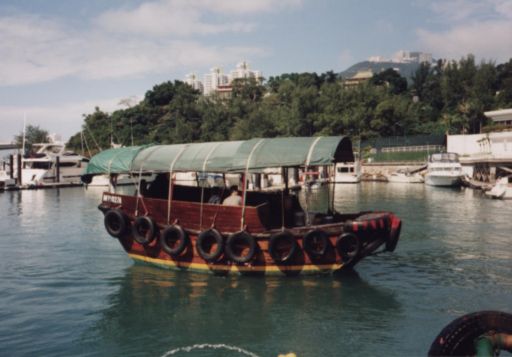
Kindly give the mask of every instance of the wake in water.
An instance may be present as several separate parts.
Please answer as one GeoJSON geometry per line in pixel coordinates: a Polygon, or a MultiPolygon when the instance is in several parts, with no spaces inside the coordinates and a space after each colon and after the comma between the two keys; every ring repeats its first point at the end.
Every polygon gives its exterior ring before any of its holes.
{"type": "Polygon", "coordinates": [[[180,352],[184,352],[188,353],[197,350],[225,350],[237,352],[246,356],[253,357],[259,357],[259,356],[251,352],[245,350],[236,346],[232,346],[223,344],[195,344],[195,345],[177,348],[172,350],[165,353],[162,357],[167,357],[173,355],[180,352]]]}

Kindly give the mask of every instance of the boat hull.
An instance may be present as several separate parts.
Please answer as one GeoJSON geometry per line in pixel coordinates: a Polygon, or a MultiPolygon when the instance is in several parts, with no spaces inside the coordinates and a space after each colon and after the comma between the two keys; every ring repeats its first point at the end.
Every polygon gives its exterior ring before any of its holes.
{"type": "Polygon", "coordinates": [[[461,185],[461,177],[459,176],[449,176],[433,175],[427,174],[425,178],[425,184],[430,185],[428,186],[449,187],[456,187],[461,185]]]}
{"type": "Polygon", "coordinates": [[[240,232],[240,207],[204,204],[203,207],[196,203],[173,201],[171,213],[174,218],[169,225],[165,217],[165,212],[168,205],[164,200],[145,199],[138,203],[136,197],[104,193],[103,201],[99,208],[105,213],[116,209],[126,218],[127,228],[124,234],[117,237],[127,254],[136,261],[168,269],[209,273],[220,275],[294,275],[330,273],[352,267],[362,259],[372,254],[380,247],[385,245],[386,250],[393,251],[400,235],[401,221],[391,213],[383,212],[371,214],[365,212],[339,216],[337,223],[316,222],[312,225],[280,229],[267,230],[259,219],[265,215],[255,207],[246,207],[246,219],[244,232],[250,235],[255,242],[253,257],[248,262],[237,262],[229,255],[227,246],[231,237],[240,232]],[[211,229],[215,226],[221,237],[222,253],[214,260],[208,260],[201,254],[200,235],[211,229]],[[186,234],[186,247],[178,254],[172,255],[163,245],[162,234],[167,228],[179,225],[186,234]],[[141,242],[135,236],[134,224],[137,218],[142,216],[154,218],[155,226],[155,233],[148,242],[141,242]],[[285,233],[293,240],[294,250],[286,260],[278,261],[272,251],[287,249],[286,245],[276,248],[274,238],[285,233]],[[305,237],[312,232],[321,232],[325,237],[325,248],[321,255],[314,255],[305,245],[305,237]],[[351,234],[358,240],[357,247],[354,251],[340,249],[339,240],[351,234]],[[197,217],[203,215],[203,220],[198,221],[186,217],[197,217]],[[149,214],[136,213],[138,209],[143,210],[149,214]]]}

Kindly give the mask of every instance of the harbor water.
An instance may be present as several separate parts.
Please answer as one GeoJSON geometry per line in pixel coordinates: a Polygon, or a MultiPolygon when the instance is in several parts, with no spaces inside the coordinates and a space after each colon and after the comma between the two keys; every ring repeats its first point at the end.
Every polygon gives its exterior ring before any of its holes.
{"type": "MultiPolygon", "coordinates": [[[[394,211],[403,221],[402,236],[395,252],[369,257],[356,266],[356,272],[342,275],[285,278],[237,277],[221,277],[182,272],[175,272],[133,263],[126,255],[117,241],[106,234],[98,205],[101,198],[101,189],[74,188],[0,193],[0,356],[276,356],[280,353],[294,352],[299,356],[422,356],[426,354],[433,339],[447,323],[466,313],[482,310],[499,310],[512,313],[512,202],[486,199],[481,192],[465,189],[445,189],[415,184],[362,183],[358,185],[336,185],[334,204],[339,211],[382,210],[394,211]]],[[[307,203],[317,210],[328,204],[326,189],[308,193],[307,203]]]]}

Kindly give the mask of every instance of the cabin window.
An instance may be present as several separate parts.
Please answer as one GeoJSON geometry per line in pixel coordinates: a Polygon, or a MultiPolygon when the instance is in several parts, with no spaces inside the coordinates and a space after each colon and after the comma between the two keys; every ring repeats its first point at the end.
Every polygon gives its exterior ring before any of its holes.
{"type": "Polygon", "coordinates": [[[77,163],[73,162],[60,162],[59,165],[59,167],[73,167],[77,166],[77,163]]]}
{"type": "Polygon", "coordinates": [[[347,167],[338,167],[338,172],[341,173],[347,173],[349,172],[349,168],[347,167]]]}
{"type": "Polygon", "coordinates": [[[43,169],[47,170],[52,168],[52,162],[47,162],[41,161],[43,162],[33,162],[29,164],[29,167],[33,169],[43,169]]]}

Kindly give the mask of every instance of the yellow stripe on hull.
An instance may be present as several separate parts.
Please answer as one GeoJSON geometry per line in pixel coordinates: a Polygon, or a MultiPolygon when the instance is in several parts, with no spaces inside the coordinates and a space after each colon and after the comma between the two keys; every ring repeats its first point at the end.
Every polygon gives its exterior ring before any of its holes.
{"type": "Polygon", "coordinates": [[[270,275],[305,274],[316,274],[333,272],[339,270],[343,267],[343,264],[308,265],[300,265],[278,266],[274,265],[266,266],[249,266],[208,264],[204,263],[179,262],[175,261],[152,258],[135,254],[128,253],[128,256],[135,260],[175,270],[188,270],[200,272],[215,273],[238,274],[248,274],[252,273],[270,275]]]}

